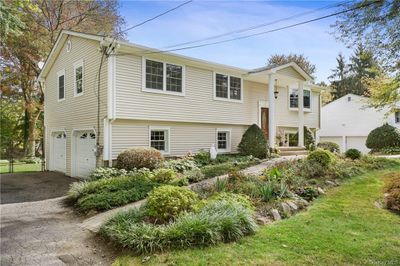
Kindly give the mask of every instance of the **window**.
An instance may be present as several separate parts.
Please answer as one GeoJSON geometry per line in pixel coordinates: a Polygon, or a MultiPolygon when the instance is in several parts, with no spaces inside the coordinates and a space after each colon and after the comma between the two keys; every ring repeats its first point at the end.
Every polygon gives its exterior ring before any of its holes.
{"type": "Polygon", "coordinates": [[[400,123],[400,110],[399,110],[395,112],[395,123],[400,123]]]}
{"type": "Polygon", "coordinates": [[[58,101],[61,101],[65,99],[65,70],[62,70],[57,73],[58,79],[58,101]]]}
{"type": "Polygon", "coordinates": [[[230,130],[221,129],[217,129],[216,142],[217,140],[217,151],[220,152],[229,152],[230,150],[230,130]]]}
{"type": "Polygon", "coordinates": [[[74,96],[79,96],[83,94],[83,60],[80,60],[74,64],[74,96]]]}
{"type": "Polygon", "coordinates": [[[215,99],[226,100],[241,101],[242,99],[242,79],[238,77],[231,76],[217,73],[215,73],[215,99]]]}
{"type": "Polygon", "coordinates": [[[145,77],[142,91],[165,93],[183,95],[184,91],[184,68],[183,66],[146,59],[143,59],[144,70],[145,72],[145,77]]]}
{"type": "Polygon", "coordinates": [[[169,129],[161,128],[151,128],[150,131],[150,147],[154,148],[164,153],[168,153],[169,151],[169,129]]]}
{"type": "MultiPolygon", "coordinates": [[[[292,89],[290,90],[289,99],[289,107],[292,108],[298,108],[298,89],[292,89]]],[[[304,89],[303,92],[303,107],[306,109],[311,109],[311,91],[309,90],[304,89]]]]}

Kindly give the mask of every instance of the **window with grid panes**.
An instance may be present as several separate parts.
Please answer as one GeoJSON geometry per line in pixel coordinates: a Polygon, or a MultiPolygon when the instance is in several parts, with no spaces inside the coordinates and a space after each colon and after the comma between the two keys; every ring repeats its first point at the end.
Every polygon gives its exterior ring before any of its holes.
{"type": "Polygon", "coordinates": [[[167,137],[168,131],[166,130],[151,130],[150,143],[151,147],[156,149],[160,151],[167,151],[167,147],[168,143],[167,144],[168,135],[167,137]]]}

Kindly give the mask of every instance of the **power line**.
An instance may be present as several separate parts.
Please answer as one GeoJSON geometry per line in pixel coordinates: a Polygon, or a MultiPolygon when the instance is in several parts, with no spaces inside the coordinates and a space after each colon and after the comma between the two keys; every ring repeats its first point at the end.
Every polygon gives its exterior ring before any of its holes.
{"type": "Polygon", "coordinates": [[[181,43],[173,45],[167,46],[164,48],[172,48],[195,43],[200,42],[216,39],[226,36],[245,32],[272,25],[285,21],[300,17],[307,15],[326,9],[328,9],[342,5],[343,3],[347,3],[349,1],[345,1],[341,2],[325,6],[305,12],[296,14],[285,18],[283,18],[273,21],[249,27],[236,30],[204,38],[186,42],[181,43]]]}
{"type": "Polygon", "coordinates": [[[192,49],[197,48],[214,45],[224,43],[248,38],[252,37],[266,34],[286,29],[291,28],[302,25],[317,21],[324,19],[342,14],[359,9],[364,8],[376,3],[380,2],[382,0],[376,0],[371,2],[360,5],[356,7],[337,12],[331,14],[316,18],[297,23],[282,27],[266,31],[248,35],[238,37],[220,41],[196,45],[173,49],[154,51],[145,52],[144,54],[152,54],[172,52],[176,51],[192,49]]]}
{"type": "Polygon", "coordinates": [[[192,2],[193,2],[193,0],[189,0],[175,7],[155,16],[144,21],[128,28],[124,30],[121,31],[120,34],[128,31],[138,27],[142,25],[158,18],[175,10],[179,8],[192,2]]]}

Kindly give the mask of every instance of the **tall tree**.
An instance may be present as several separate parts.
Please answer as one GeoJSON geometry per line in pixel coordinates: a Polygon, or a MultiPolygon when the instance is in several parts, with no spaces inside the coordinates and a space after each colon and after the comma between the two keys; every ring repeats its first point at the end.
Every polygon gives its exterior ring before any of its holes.
{"type": "Polygon", "coordinates": [[[311,76],[315,74],[316,70],[316,66],[309,61],[309,59],[302,54],[291,54],[287,55],[281,54],[275,54],[269,57],[267,64],[270,65],[280,65],[288,63],[293,62],[297,63],[301,68],[311,76]]]}
{"type": "Polygon", "coordinates": [[[336,59],[337,63],[337,67],[331,71],[333,71],[333,74],[327,78],[330,78],[332,91],[333,100],[337,99],[351,92],[350,85],[350,83],[348,73],[349,73],[348,66],[344,57],[343,54],[340,53],[336,59]]]}
{"type": "Polygon", "coordinates": [[[25,144],[26,156],[34,156],[37,123],[41,116],[44,98],[42,89],[35,79],[40,72],[39,63],[45,60],[57,38],[60,31],[66,29],[94,33],[101,32],[105,34],[114,35],[119,32],[124,21],[118,12],[118,3],[114,0],[92,0],[80,1],[58,0],[0,0],[3,5],[7,5],[6,9],[0,9],[3,17],[3,10],[6,10],[8,17],[16,18],[26,25],[22,30],[22,34],[5,34],[2,29],[1,36],[5,36],[1,41],[0,47],[2,56],[1,71],[5,73],[2,77],[2,90],[7,90],[19,95],[23,99],[27,124],[28,140],[25,144]]]}
{"type": "Polygon", "coordinates": [[[370,84],[375,84],[375,89],[374,93],[370,93],[372,106],[377,103],[384,103],[388,98],[392,101],[387,101],[387,105],[394,110],[396,106],[396,102],[400,101],[400,95],[397,90],[400,83],[400,33],[399,29],[400,21],[400,0],[389,0],[373,1],[362,0],[343,4],[343,9],[358,7],[364,6],[364,7],[348,12],[341,14],[334,25],[337,38],[350,46],[352,46],[362,42],[367,49],[374,52],[382,64],[385,70],[389,72],[388,76],[381,74],[376,77],[377,81],[369,81],[370,84]],[[371,4],[367,6],[364,5],[369,2],[371,4]],[[381,90],[380,93],[375,90],[381,90]],[[385,81],[383,83],[378,81],[385,81]]]}

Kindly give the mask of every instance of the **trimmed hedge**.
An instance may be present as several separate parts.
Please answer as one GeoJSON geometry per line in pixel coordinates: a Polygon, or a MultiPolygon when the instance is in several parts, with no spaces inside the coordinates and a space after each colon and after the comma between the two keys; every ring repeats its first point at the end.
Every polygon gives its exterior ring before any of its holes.
{"type": "Polygon", "coordinates": [[[243,135],[241,141],[238,146],[240,153],[244,155],[251,155],[257,158],[262,159],[266,158],[268,154],[268,144],[263,132],[259,126],[255,124],[253,124],[253,125],[249,127],[243,135]]]}
{"type": "Polygon", "coordinates": [[[164,158],[161,153],[157,150],[153,148],[133,148],[121,152],[118,156],[117,159],[116,167],[120,169],[124,169],[129,171],[135,169],[146,168],[152,170],[161,167],[164,161],[164,158]]]}
{"type": "Polygon", "coordinates": [[[307,158],[307,159],[309,162],[318,164],[323,167],[325,167],[329,166],[334,159],[334,155],[330,152],[326,150],[321,149],[317,149],[317,150],[310,152],[307,158]]]}
{"type": "Polygon", "coordinates": [[[384,125],[375,129],[370,132],[367,138],[366,142],[366,146],[373,151],[379,151],[385,148],[395,147],[399,147],[400,145],[400,132],[394,127],[390,125],[386,124],[384,124],[384,125]]]}

